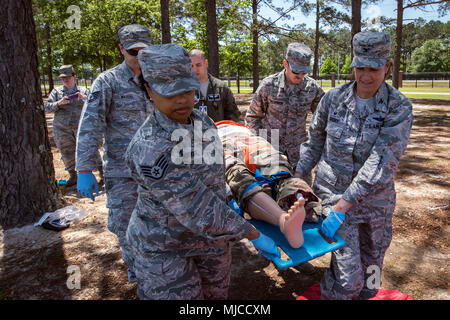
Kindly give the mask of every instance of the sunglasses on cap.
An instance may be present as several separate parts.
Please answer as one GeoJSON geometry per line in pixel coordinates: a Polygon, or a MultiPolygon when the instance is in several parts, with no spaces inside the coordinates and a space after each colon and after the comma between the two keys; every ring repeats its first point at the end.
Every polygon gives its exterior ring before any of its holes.
{"type": "Polygon", "coordinates": [[[126,50],[127,53],[132,56],[137,56],[139,51],[140,50],[133,49],[130,49],[126,50]]]}
{"type": "Polygon", "coordinates": [[[289,61],[288,63],[289,67],[290,68],[292,73],[296,75],[304,74],[305,73],[299,72],[295,72],[290,65],[289,61]]]}

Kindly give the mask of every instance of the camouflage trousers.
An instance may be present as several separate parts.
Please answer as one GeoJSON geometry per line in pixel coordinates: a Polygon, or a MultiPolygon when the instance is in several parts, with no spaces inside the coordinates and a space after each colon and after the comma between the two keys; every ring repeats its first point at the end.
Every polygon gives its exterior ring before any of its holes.
{"type": "Polygon", "coordinates": [[[65,168],[68,171],[75,170],[75,155],[76,143],[77,127],[66,126],[62,126],[54,123],[53,126],[53,134],[55,143],[61,155],[61,160],[64,162],[65,168]]]}
{"type": "Polygon", "coordinates": [[[119,244],[122,249],[122,258],[129,268],[131,264],[131,259],[125,255],[128,250],[124,250],[127,244],[126,237],[126,233],[131,215],[135,207],[137,200],[137,184],[132,178],[120,178],[104,177],[107,197],[108,219],[108,229],[118,237],[119,244]]]}
{"type": "Polygon", "coordinates": [[[370,298],[376,294],[379,289],[373,285],[374,277],[378,276],[379,280],[378,284],[381,284],[381,273],[384,257],[392,238],[392,214],[388,214],[383,216],[379,216],[371,220],[367,223],[349,223],[347,218],[338,230],[338,234],[344,238],[347,244],[332,253],[330,267],[325,273],[320,283],[321,287],[322,295],[321,299],[332,300],[349,300],[353,299],[357,300],[370,298]]]}
{"type": "Polygon", "coordinates": [[[225,253],[186,257],[182,257],[178,255],[161,253],[155,254],[136,255],[134,258],[134,270],[136,274],[138,286],[137,289],[138,297],[142,300],[221,300],[227,299],[230,281],[231,265],[231,247],[227,246],[225,253]]]}

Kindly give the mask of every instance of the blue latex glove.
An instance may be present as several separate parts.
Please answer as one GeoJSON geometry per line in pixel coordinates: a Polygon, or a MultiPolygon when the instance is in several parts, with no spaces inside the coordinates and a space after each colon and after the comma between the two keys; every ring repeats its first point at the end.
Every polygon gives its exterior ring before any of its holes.
{"type": "Polygon", "coordinates": [[[335,237],[334,236],[336,232],[342,224],[343,223],[345,218],[345,214],[343,213],[336,212],[332,210],[328,216],[323,222],[321,226],[321,230],[325,236],[326,236],[331,239],[335,237]]]}
{"type": "Polygon", "coordinates": [[[77,184],[77,191],[82,195],[85,197],[88,197],[95,201],[95,198],[93,194],[93,190],[98,194],[99,190],[98,189],[98,183],[93,173],[91,172],[87,172],[85,173],[78,173],[77,184]]]}
{"type": "Polygon", "coordinates": [[[258,251],[259,254],[263,254],[266,258],[270,259],[271,254],[273,256],[281,257],[281,254],[278,248],[273,240],[262,233],[260,231],[260,236],[254,240],[250,240],[258,251]]]}

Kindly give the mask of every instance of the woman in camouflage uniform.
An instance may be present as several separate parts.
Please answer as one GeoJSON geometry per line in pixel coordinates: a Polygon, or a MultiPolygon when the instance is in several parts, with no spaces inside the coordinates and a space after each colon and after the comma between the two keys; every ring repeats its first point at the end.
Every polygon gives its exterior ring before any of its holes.
{"type": "Polygon", "coordinates": [[[391,66],[389,59],[390,49],[390,36],[384,33],[360,32],[354,36],[354,58],[351,65],[356,80],[331,90],[323,97],[312,119],[309,131],[309,140],[301,145],[299,161],[296,170],[298,176],[304,175],[317,165],[313,187],[314,192],[321,198],[324,212],[327,216],[322,225],[322,232],[329,237],[333,237],[336,231],[345,239],[347,245],[333,252],[330,267],[321,281],[322,299],[366,299],[375,295],[379,287],[384,256],[392,237],[392,217],[395,206],[394,174],[408,142],[413,120],[412,105],[406,97],[384,81],[391,66]]]}
{"type": "MultiPolygon", "coordinates": [[[[155,108],[135,134],[126,151],[125,158],[132,177],[138,184],[138,199],[127,229],[125,250],[137,278],[139,299],[226,299],[230,280],[231,264],[231,242],[247,237],[262,254],[268,253],[280,256],[280,252],[273,241],[256,230],[252,225],[229,208],[226,203],[225,167],[223,161],[223,150],[218,150],[219,161],[211,163],[201,161],[185,161],[176,151],[180,143],[173,137],[195,137],[199,130],[203,138],[207,132],[212,134],[213,141],[219,141],[213,121],[205,114],[194,109],[194,92],[199,86],[199,80],[191,70],[191,62],[187,51],[179,45],[167,44],[146,47],[139,52],[138,57],[146,90],[154,102],[155,108]]],[[[189,151],[199,148],[204,151],[212,141],[204,139],[188,139],[189,151]]],[[[191,152],[186,152],[191,160],[191,152]]]]}
{"type": "Polygon", "coordinates": [[[54,112],[53,127],[53,132],[55,143],[60,153],[66,170],[71,174],[66,186],[71,186],[77,183],[77,175],[75,169],[75,160],[76,138],[79,120],[81,115],[83,104],[89,91],[85,88],[77,85],[75,72],[72,65],[64,65],[59,68],[60,74],[59,76],[64,86],[55,87],[50,93],[44,109],[47,113],[54,112]]]}

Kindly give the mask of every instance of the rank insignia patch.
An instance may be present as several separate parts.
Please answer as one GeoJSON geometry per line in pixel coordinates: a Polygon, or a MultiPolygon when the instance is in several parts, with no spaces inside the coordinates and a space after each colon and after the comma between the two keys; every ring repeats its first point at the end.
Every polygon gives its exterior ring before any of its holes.
{"type": "Polygon", "coordinates": [[[90,93],[88,99],[88,103],[95,101],[98,97],[100,93],[101,92],[98,91],[90,93]]]}
{"type": "Polygon", "coordinates": [[[162,154],[158,159],[153,166],[145,166],[141,165],[140,167],[144,176],[151,179],[158,180],[162,178],[167,168],[169,163],[167,158],[165,154],[162,154]]]}

